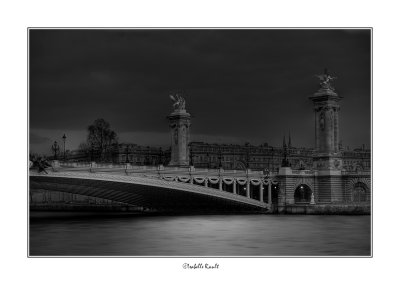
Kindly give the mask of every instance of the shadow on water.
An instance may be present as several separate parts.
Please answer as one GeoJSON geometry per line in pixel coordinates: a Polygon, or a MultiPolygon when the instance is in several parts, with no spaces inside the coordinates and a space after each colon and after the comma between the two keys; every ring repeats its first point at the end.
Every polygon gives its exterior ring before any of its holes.
{"type": "Polygon", "coordinates": [[[53,215],[36,213],[31,215],[29,239],[30,256],[371,256],[370,216],[358,216],[258,215],[165,215],[129,213],[73,213],[60,213],[53,215]]]}

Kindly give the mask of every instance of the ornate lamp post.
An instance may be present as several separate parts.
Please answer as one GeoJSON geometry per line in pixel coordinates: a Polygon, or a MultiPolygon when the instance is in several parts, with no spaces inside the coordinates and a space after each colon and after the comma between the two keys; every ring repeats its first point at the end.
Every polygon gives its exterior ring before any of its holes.
{"type": "Polygon", "coordinates": [[[232,165],[233,169],[236,169],[235,156],[235,145],[233,148],[233,153],[232,154],[233,158],[233,162],[232,165]]]}
{"type": "Polygon", "coordinates": [[[52,150],[54,153],[54,160],[57,160],[57,155],[59,151],[59,146],[56,140],[52,146],[52,150]]]}
{"type": "Polygon", "coordinates": [[[127,144],[126,149],[126,163],[129,163],[129,148],[127,144]]]}
{"type": "Polygon", "coordinates": [[[162,160],[163,152],[161,146],[159,149],[159,160],[158,164],[161,165],[162,165],[162,160]]]}
{"type": "Polygon", "coordinates": [[[220,147],[219,149],[219,167],[221,170],[222,166],[222,151],[220,147]]]}
{"type": "Polygon", "coordinates": [[[91,146],[91,161],[94,161],[94,144],[92,141],[91,146]]]}
{"type": "Polygon", "coordinates": [[[147,162],[146,165],[150,165],[151,164],[150,155],[150,146],[147,146],[146,161],[147,162]]]}
{"type": "Polygon", "coordinates": [[[63,160],[64,159],[65,162],[66,158],[66,152],[65,145],[66,139],[66,135],[64,134],[62,138],[63,140],[63,144],[64,156],[63,160]]]}
{"type": "Polygon", "coordinates": [[[247,145],[246,150],[246,168],[249,169],[249,150],[247,145]]]}
{"type": "Polygon", "coordinates": [[[190,153],[189,157],[190,161],[189,162],[189,166],[194,166],[193,163],[193,154],[192,147],[190,147],[190,153]]]}

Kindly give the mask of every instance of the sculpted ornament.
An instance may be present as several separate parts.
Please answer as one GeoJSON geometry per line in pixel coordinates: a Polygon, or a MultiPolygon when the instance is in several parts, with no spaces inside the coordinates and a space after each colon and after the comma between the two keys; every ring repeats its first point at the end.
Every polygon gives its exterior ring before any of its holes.
{"type": "Polygon", "coordinates": [[[174,94],[176,95],[169,95],[170,99],[174,102],[173,105],[174,110],[185,110],[185,99],[178,94],[174,94]]]}
{"type": "Polygon", "coordinates": [[[327,70],[325,67],[324,74],[320,75],[316,75],[317,79],[318,77],[320,81],[320,87],[324,89],[329,89],[333,91],[334,89],[333,85],[332,84],[333,80],[337,79],[337,77],[332,77],[334,76],[329,75],[327,70]]]}

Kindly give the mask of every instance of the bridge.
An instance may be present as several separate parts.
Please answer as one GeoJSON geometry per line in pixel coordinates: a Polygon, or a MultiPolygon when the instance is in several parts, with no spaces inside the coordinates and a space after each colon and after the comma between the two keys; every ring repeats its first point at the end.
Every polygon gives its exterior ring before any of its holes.
{"type": "Polygon", "coordinates": [[[270,211],[272,205],[271,188],[276,182],[272,176],[267,177],[263,172],[247,170],[243,171],[233,170],[228,171],[221,169],[201,169],[157,166],[159,167],[107,164],[85,163],[62,163],[54,162],[51,169],[47,169],[47,173],[30,170],[30,190],[50,190],[96,197],[162,211],[201,211],[202,213],[215,212],[270,211]]]}

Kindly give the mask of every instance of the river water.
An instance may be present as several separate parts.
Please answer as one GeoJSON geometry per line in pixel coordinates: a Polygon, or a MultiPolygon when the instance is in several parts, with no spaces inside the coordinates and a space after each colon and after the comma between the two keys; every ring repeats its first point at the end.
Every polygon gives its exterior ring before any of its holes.
{"type": "Polygon", "coordinates": [[[209,215],[187,216],[149,216],[127,215],[100,216],[62,215],[56,218],[42,217],[31,218],[29,228],[29,255],[34,256],[369,256],[371,252],[371,245],[370,216],[329,216],[307,215],[209,215]]]}

